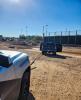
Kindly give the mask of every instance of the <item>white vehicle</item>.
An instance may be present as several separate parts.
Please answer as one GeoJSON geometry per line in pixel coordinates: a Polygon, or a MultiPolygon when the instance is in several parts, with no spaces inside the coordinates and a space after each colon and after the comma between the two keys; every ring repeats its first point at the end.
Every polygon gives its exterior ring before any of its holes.
{"type": "Polygon", "coordinates": [[[15,51],[1,50],[0,51],[0,100],[23,100],[22,98],[27,96],[29,92],[30,80],[30,65],[29,58],[27,54],[15,51]]]}

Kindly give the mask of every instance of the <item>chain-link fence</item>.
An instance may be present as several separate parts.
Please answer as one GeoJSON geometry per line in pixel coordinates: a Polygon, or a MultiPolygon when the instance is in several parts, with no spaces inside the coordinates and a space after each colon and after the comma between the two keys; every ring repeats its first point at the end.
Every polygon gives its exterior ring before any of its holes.
{"type": "Polygon", "coordinates": [[[45,40],[48,41],[52,41],[53,43],[53,41],[57,43],[62,43],[60,44],[66,45],[77,46],[81,45],[81,30],[78,30],[74,31],[66,31],[54,32],[50,32],[48,36],[46,36],[45,40]],[[49,37],[50,37],[50,38],[49,39],[49,37]]]}

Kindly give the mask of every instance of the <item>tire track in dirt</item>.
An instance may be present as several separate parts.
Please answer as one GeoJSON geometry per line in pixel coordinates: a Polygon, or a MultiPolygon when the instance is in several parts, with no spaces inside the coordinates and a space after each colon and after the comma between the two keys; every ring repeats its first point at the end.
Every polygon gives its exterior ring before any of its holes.
{"type": "Polygon", "coordinates": [[[54,73],[54,69],[56,65],[55,63],[54,66],[50,66],[49,62],[46,62],[48,69],[49,73],[48,74],[48,79],[47,90],[49,91],[47,100],[54,100],[54,92],[53,88],[54,86],[52,79],[54,73]]]}
{"type": "MultiPolygon", "coordinates": [[[[43,62],[42,65],[41,65],[41,63],[37,62],[33,65],[37,67],[36,71],[37,71],[35,75],[34,71],[32,73],[35,76],[32,76],[32,79],[33,79],[32,81],[33,81],[33,85],[34,85],[34,87],[32,92],[33,92],[33,94],[35,94],[37,98],[36,98],[36,100],[47,100],[48,91],[47,91],[47,83],[48,83],[48,70],[44,64],[43,62]],[[43,65],[44,68],[42,68],[42,65],[43,65]],[[40,67],[41,66],[41,67],[40,67]]],[[[32,84],[31,85],[32,85],[32,84]]],[[[32,87],[31,88],[32,88],[32,87]]]]}
{"type": "Polygon", "coordinates": [[[36,100],[81,100],[81,71],[80,73],[81,67],[81,59],[72,57],[67,57],[64,59],[58,58],[54,58],[52,59],[48,57],[44,56],[41,57],[41,58],[36,61],[32,67],[36,67],[36,69],[34,70],[32,70],[31,81],[31,89],[30,87],[31,92],[34,96],[36,100]]]}

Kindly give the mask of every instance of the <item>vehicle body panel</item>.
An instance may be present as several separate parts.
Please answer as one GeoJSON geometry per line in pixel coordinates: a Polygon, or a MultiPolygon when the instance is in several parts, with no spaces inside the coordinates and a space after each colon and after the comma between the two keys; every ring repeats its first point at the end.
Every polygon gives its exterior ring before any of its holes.
{"type": "Polygon", "coordinates": [[[14,100],[16,100],[18,97],[20,90],[21,83],[22,77],[25,71],[26,71],[30,64],[28,55],[27,54],[14,51],[1,50],[0,52],[3,52],[4,55],[9,56],[13,64],[11,66],[7,67],[0,66],[0,96],[1,100],[8,100],[12,98],[14,100]]]}
{"type": "Polygon", "coordinates": [[[49,42],[45,43],[42,43],[42,51],[51,52],[56,52],[56,45],[54,43],[50,43],[49,42]]]}

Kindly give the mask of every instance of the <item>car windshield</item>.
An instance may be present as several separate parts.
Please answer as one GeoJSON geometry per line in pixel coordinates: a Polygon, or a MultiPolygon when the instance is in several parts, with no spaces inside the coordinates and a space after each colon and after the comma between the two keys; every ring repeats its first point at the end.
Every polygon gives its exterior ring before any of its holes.
{"type": "Polygon", "coordinates": [[[10,66],[9,59],[9,58],[3,55],[0,55],[0,66],[5,67],[6,67],[10,66]]]}

